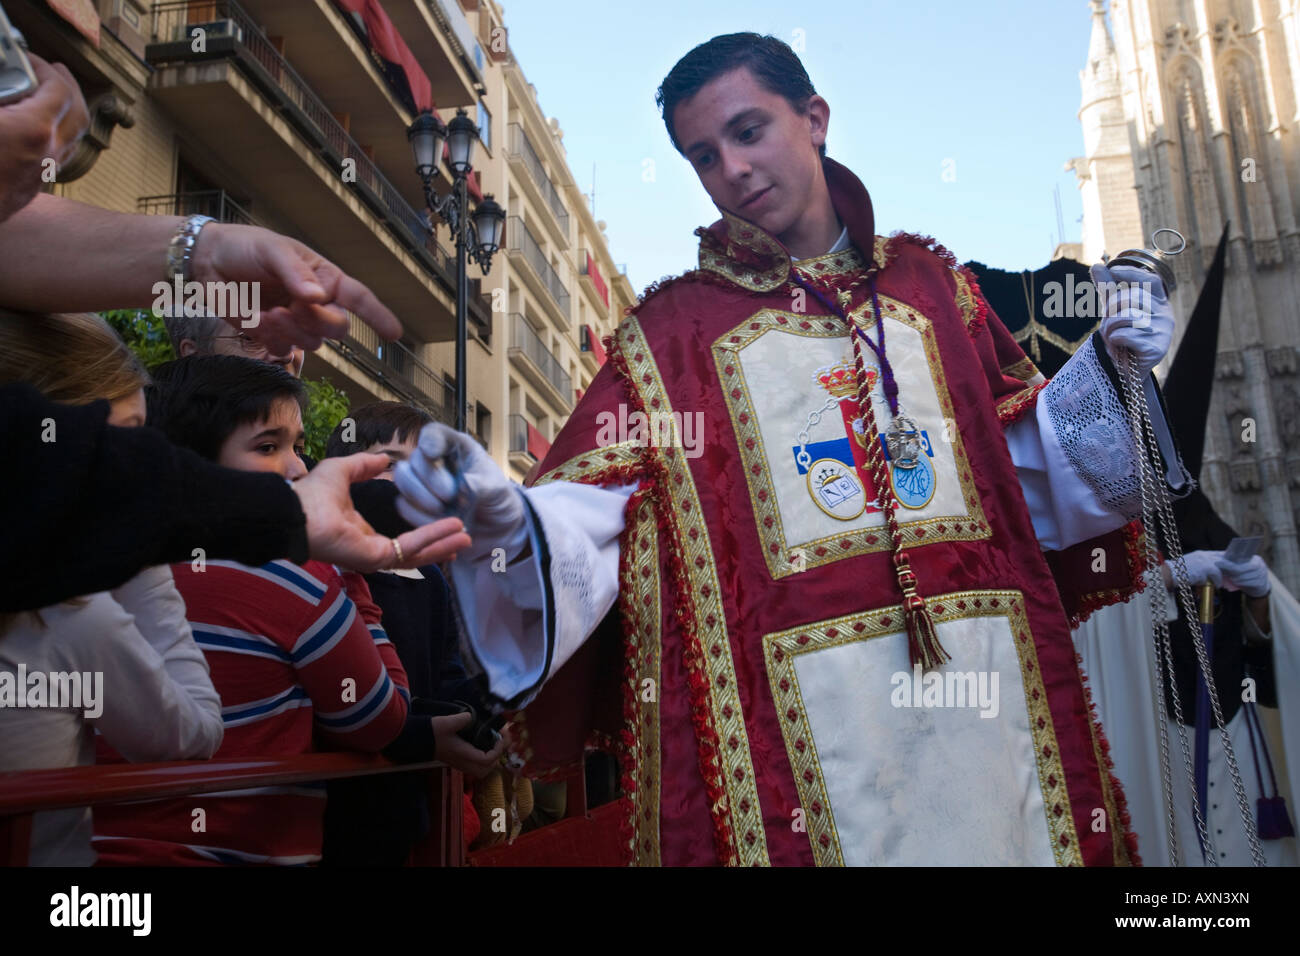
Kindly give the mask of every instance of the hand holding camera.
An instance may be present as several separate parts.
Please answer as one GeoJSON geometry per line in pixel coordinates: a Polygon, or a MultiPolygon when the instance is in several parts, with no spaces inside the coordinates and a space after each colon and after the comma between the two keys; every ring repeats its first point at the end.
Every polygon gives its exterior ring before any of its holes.
{"type": "Polygon", "coordinates": [[[88,109],[79,87],[66,67],[61,64],[50,64],[38,57],[24,53],[0,10],[0,140],[5,148],[0,151],[0,223],[15,214],[30,202],[49,178],[48,170],[55,172],[70,159],[89,124],[88,109]]]}

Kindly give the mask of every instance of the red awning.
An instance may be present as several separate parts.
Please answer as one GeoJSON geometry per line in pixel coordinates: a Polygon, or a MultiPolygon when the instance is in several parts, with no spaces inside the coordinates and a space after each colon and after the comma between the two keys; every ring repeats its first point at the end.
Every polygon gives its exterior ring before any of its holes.
{"type": "Polygon", "coordinates": [[[550,449],[551,444],[532,423],[527,423],[528,437],[527,451],[539,462],[543,460],[550,449]]]}
{"type": "Polygon", "coordinates": [[[93,0],[48,0],[49,6],[72,25],[98,48],[100,44],[100,18],[93,0]]]}
{"type": "Polygon", "coordinates": [[[588,251],[587,256],[587,272],[592,282],[606,307],[609,305],[609,301],[608,290],[605,282],[599,271],[598,264],[588,251]]]}
{"type": "Polygon", "coordinates": [[[338,4],[348,12],[360,14],[366,29],[372,49],[385,60],[400,66],[405,74],[413,97],[417,112],[432,110],[434,106],[430,80],[394,26],[378,0],[337,0],[338,4]]]}
{"type": "Polygon", "coordinates": [[[598,364],[603,366],[606,360],[606,352],[598,334],[590,325],[586,325],[589,349],[597,360],[598,364]]]}

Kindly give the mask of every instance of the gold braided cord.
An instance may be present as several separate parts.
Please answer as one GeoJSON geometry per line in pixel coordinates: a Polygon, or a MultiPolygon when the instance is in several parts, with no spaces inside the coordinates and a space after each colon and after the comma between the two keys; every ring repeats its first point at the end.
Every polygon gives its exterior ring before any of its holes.
{"type": "Polygon", "coordinates": [[[1040,323],[1036,318],[1031,318],[1028,324],[1021,330],[1013,334],[1014,341],[1023,346],[1028,341],[1030,351],[1035,362],[1041,361],[1040,339],[1069,355],[1073,355],[1090,338],[1098,326],[1091,328],[1083,336],[1073,342],[1066,339],[1040,323]]]}

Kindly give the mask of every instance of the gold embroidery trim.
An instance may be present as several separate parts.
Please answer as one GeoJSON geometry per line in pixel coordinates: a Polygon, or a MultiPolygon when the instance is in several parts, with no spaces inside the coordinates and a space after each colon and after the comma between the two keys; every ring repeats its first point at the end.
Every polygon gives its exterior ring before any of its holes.
{"type": "MultiPolygon", "coordinates": [[[[685,456],[672,447],[652,446],[648,453],[660,456],[669,481],[661,492],[672,496],[667,512],[686,551],[682,558],[690,583],[691,594],[680,596],[693,604],[698,638],[709,682],[709,707],[719,744],[717,749],[728,806],[717,809],[729,820],[737,859],[741,865],[769,865],[762,813],[721,594],[708,527],[705,521],[693,475],[685,456]]],[[[616,331],[632,385],[636,388],[646,410],[672,415],[672,407],[661,376],[636,317],[630,315],[616,331]]]]}
{"type": "MultiPolygon", "coordinates": [[[[856,245],[850,245],[847,249],[801,260],[797,260],[792,264],[800,271],[812,277],[854,273],[866,267],[862,254],[856,245]]],[[[883,270],[892,258],[888,251],[889,240],[885,237],[875,236],[873,253],[874,260],[883,270]]]]}
{"type": "MultiPolygon", "coordinates": [[[[814,741],[800,729],[808,722],[794,664],[796,656],[846,644],[902,632],[902,604],[863,613],[853,614],[765,635],[762,640],[769,682],[804,815],[812,853],[818,866],[843,866],[843,858],[830,802],[814,741]]],[[[1015,590],[969,590],[927,597],[927,604],[935,623],[989,616],[1008,616],[1019,662],[1049,836],[1057,865],[1082,866],[1082,855],[1070,805],[1064,770],[1035,646],[1024,611],[1022,593],[1015,590]]]]}
{"type": "Polygon", "coordinates": [[[699,266],[751,291],[766,292],[780,287],[788,280],[791,264],[788,254],[778,242],[762,229],[725,211],[723,217],[727,226],[726,248],[721,253],[708,248],[703,236],[699,251],[699,266]],[[732,257],[732,251],[738,247],[746,249],[773,260],[770,269],[759,269],[732,257]]]}
{"type": "Polygon", "coordinates": [[[977,302],[976,297],[965,274],[959,269],[953,272],[956,282],[957,289],[955,299],[956,304],[961,314],[964,325],[968,328],[977,315],[977,302]]]}
{"type": "Polygon", "coordinates": [[[591,482],[599,478],[603,472],[615,467],[641,464],[642,443],[626,441],[613,445],[596,448],[590,451],[573,457],[535,479],[533,487],[556,481],[582,481],[591,482]]]}
{"type": "Polygon", "coordinates": [[[1035,385],[1030,385],[1001,400],[996,406],[996,410],[999,420],[1004,423],[1021,414],[1025,407],[1034,403],[1038,394],[1045,386],[1045,381],[1035,385]]]}
{"type": "Polygon", "coordinates": [[[662,620],[659,536],[653,501],[647,497],[640,502],[632,526],[630,554],[626,556],[630,577],[629,618],[625,623],[633,665],[631,693],[635,714],[630,729],[634,733],[633,770],[635,780],[632,866],[660,866],[660,750],[659,701],[661,682],[661,628],[662,620]],[[645,700],[646,681],[652,682],[653,700],[645,700]]]}
{"type": "MultiPolygon", "coordinates": [[[[712,352],[742,461],[763,554],[773,580],[850,557],[889,550],[889,536],[882,517],[880,525],[831,535],[797,544],[797,562],[787,541],[769,469],[776,466],[766,451],[740,360],[740,352],[767,332],[781,331],[812,338],[847,338],[839,319],[763,309],[714,341],[712,352]]],[[[982,540],[991,536],[959,430],[953,427],[950,444],[967,512],[966,516],[941,516],[900,522],[905,548],[940,542],[982,540]]],[[[955,415],[930,321],[909,306],[884,295],[879,296],[883,316],[920,331],[942,417],[954,423],[955,415]]],[[[872,304],[866,303],[849,314],[860,326],[867,319],[872,304]]]]}
{"type": "Polygon", "coordinates": [[[1020,360],[1000,369],[1002,374],[1028,384],[1035,384],[1032,380],[1041,374],[1038,368],[1028,356],[1024,356],[1020,360]]]}
{"type": "Polygon", "coordinates": [[[862,256],[855,246],[850,246],[838,252],[829,253],[803,260],[798,260],[793,263],[795,268],[811,277],[832,276],[859,272],[866,267],[862,256]]]}
{"type": "MultiPolygon", "coordinates": [[[[1097,735],[1093,713],[1088,713],[1086,717],[1099,775],[1099,782],[1105,807],[1107,831],[1111,834],[1113,866],[1131,866],[1132,862],[1129,857],[1123,831],[1123,825],[1112,788],[1111,771],[1106,762],[1106,756],[1102,753],[1097,735]]],[[[1080,679],[1082,685],[1082,673],[1080,679]]]]}

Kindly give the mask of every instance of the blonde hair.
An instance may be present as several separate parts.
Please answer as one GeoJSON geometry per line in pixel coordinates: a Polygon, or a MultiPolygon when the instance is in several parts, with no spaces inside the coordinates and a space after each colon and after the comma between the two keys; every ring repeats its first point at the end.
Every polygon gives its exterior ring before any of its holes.
{"type": "MultiPolygon", "coordinates": [[[[0,385],[24,383],[34,386],[51,401],[82,406],[103,398],[113,403],[148,385],[149,377],[141,362],[101,317],[92,313],[32,314],[0,309],[0,385]]],[[[42,628],[45,624],[37,611],[0,614],[0,637],[24,613],[31,613],[42,628]]]]}
{"type": "Polygon", "coordinates": [[[149,383],[148,374],[139,360],[100,316],[90,313],[75,313],[38,315],[0,309],[0,384],[26,383],[32,385],[52,401],[81,406],[102,398],[111,402],[127,397],[149,383]]]}

